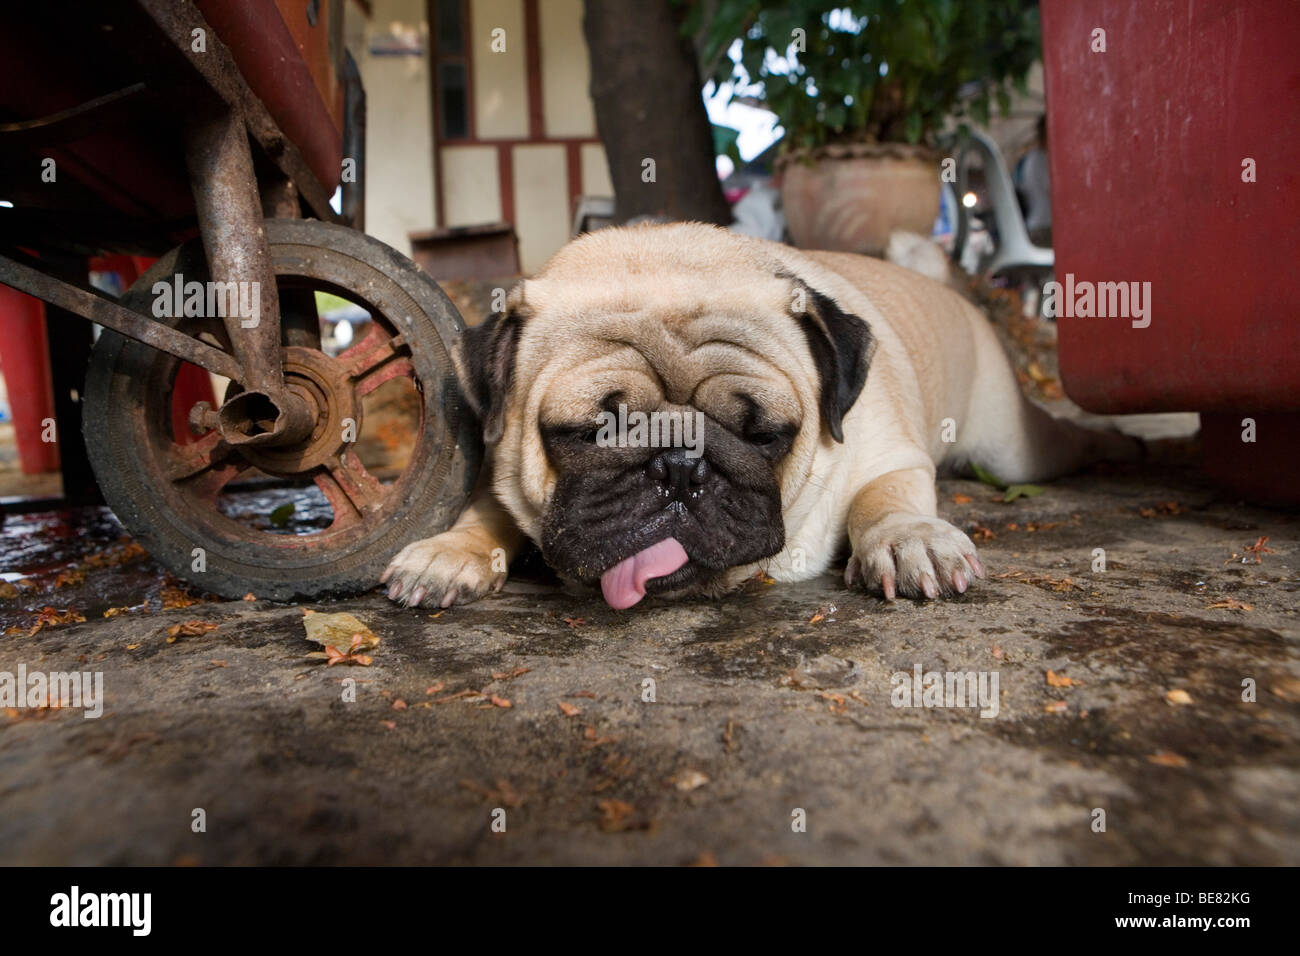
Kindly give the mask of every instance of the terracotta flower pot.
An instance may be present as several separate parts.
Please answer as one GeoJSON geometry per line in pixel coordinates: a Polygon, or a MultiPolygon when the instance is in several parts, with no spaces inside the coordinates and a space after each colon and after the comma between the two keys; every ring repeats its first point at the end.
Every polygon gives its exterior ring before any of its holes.
{"type": "Polygon", "coordinates": [[[852,252],[880,255],[884,250],[891,230],[905,229],[928,237],[939,210],[940,196],[937,155],[926,147],[888,143],[864,143],[826,146],[813,151],[803,150],[784,155],[778,164],[784,210],[791,237],[799,248],[852,252]]]}

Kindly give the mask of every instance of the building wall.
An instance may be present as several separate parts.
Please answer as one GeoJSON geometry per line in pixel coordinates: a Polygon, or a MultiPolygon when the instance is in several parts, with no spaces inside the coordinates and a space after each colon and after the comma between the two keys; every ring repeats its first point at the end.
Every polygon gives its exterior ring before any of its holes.
{"type": "Polygon", "coordinates": [[[565,146],[540,144],[513,146],[512,176],[515,196],[521,265],[525,273],[535,271],[568,239],[571,227],[567,175],[567,155],[565,146]]]}
{"type": "Polygon", "coordinates": [[[369,22],[349,3],[348,37],[368,94],[367,179],[367,232],[409,254],[409,233],[441,226],[475,225],[509,219],[516,227],[523,271],[534,271],[568,239],[577,196],[613,196],[606,159],[596,135],[593,107],[589,95],[589,62],[581,25],[582,0],[465,0],[468,36],[470,129],[467,137],[442,141],[431,79],[431,36],[427,0],[373,0],[369,22]],[[372,51],[393,36],[419,36],[420,56],[382,56],[372,51]],[[505,50],[493,49],[495,30],[504,30],[505,50]]]}
{"type": "Polygon", "coordinates": [[[424,0],[372,0],[373,17],[367,21],[356,3],[346,2],[345,32],[347,45],[358,65],[367,95],[366,178],[366,232],[409,255],[408,232],[431,229],[435,224],[434,163],[427,52],[419,56],[377,55],[370,50],[389,38],[413,36],[426,46],[428,33],[424,0]]]}
{"type": "Polygon", "coordinates": [[[589,60],[581,25],[583,0],[546,0],[539,4],[542,90],[545,128],[548,136],[593,137],[596,133],[594,111],[589,95],[590,75],[589,60]]]}
{"type": "Polygon", "coordinates": [[[473,104],[475,129],[478,137],[484,139],[523,138],[528,137],[528,97],[524,8],[522,0],[470,0],[469,7],[471,46],[473,61],[473,104]],[[498,35],[496,50],[493,33],[502,29],[505,35],[498,35]]]}

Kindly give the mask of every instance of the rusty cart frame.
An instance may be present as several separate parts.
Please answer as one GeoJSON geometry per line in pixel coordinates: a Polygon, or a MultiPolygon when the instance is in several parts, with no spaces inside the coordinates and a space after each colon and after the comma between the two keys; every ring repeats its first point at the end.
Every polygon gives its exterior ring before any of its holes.
{"type": "MultiPolygon", "coordinates": [[[[364,95],[350,57],[345,69],[346,110],[340,153],[355,163],[356,176],[343,177],[341,215],[330,207],[331,190],[250,87],[230,51],[195,5],[177,0],[130,0],[95,15],[109,57],[141,64],[141,78],[50,114],[0,123],[0,153],[28,155],[157,116],[159,151],[180,153],[193,200],[190,216],[135,218],[21,204],[0,211],[0,282],[103,326],[87,375],[85,436],[96,479],[117,516],[168,569],[224,596],[311,597],[372,587],[386,561],[404,544],[446,528],[463,507],[472,486],[480,454],[471,415],[461,404],[449,353],[464,326],[454,307],[433,281],[402,255],[354,229],[363,223],[364,95]],[[249,466],[269,475],[310,480],[323,490],[335,516],[326,533],[289,538],[248,534],[204,505],[249,466]],[[396,377],[410,379],[420,395],[420,417],[410,473],[386,486],[368,473],[337,429],[342,421],[358,428],[363,396],[396,377]],[[257,283],[260,312],[203,317],[204,338],[193,323],[155,318],[146,291],[158,277],[185,266],[215,283],[257,283]],[[199,236],[170,250],[120,301],[53,269],[43,250],[160,252],[196,230],[199,236]],[[201,402],[188,411],[196,442],[171,449],[158,433],[159,403],[180,362],[193,364],[233,383],[215,409],[201,402]],[[311,290],[333,291],[365,306],[376,318],[367,336],[334,358],[322,352],[311,290]],[[194,548],[205,550],[205,568],[195,573],[194,548]]],[[[38,31],[50,23],[48,10],[26,25],[38,31]]]]}

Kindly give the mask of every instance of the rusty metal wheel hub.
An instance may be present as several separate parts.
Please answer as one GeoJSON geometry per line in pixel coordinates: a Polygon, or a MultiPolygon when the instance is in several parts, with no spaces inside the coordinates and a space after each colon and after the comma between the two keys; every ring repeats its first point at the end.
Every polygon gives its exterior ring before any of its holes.
{"type": "Polygon", "coordinates": [[[314,415],[315,423],[306,438],[292,446],[242,446],[239,453],[248,463],[269,474],[285,477],[299,475],[319,466],[336,462],[349,443],[360,434],[362,410],[348,373],[343,364],[315,349],[299,346],[288,346],[281,350],[284,376],[287,389],[307,403],[314,415]]]}

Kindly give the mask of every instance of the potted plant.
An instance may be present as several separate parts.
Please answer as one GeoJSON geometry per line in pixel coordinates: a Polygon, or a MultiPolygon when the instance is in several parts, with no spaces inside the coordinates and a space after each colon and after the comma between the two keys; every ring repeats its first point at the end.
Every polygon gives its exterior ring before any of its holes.
{"type": "Polygon", "coordinates": [[[993,98],[1007,112],[1010,85],[1023,90],[1025,74],[1040,54],[1037,0],[786,0],[778,5],[756,0],[713,0],[695,3],[685,28],[696,36],[707,77],[719,83],[736,82],[732,96],[756,100],[776,115],[785,132],[778,168],[788,229],[797,246],[880,254],[892,229],[903,228],[928,236],[939,205],[939,154],[933,149],[935,133],[951,118],[986,122],[993,98]]]}

